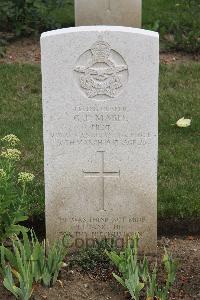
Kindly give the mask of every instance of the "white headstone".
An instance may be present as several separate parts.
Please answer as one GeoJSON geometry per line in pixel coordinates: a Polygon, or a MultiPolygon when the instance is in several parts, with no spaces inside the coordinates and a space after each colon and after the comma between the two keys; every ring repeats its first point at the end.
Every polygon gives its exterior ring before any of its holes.
{"type": "Polygon", "coordinates": [[[75,0],[75,20],[76,26],[97,25],[111,25],[122,26],[135,27],[140,28],[141,24],[142,0],[75,0]]]}
{"type": "Polygon", "coordinates": [[[156,249],[157,229],[157,142],[158,135],[157,120],[159,50],[159,41],[157,33],[143,30],[121,27],[95,26],[64,29],[43,33],[41,39],[42,57],[43,93],[45,171],[46,206],[46,218],[47,238],[51,241],[65,232],[70,232],[75,246],[91,244],[95,239],[99,239],[116,237],[118,245],[127,240],[127,236],[135,232],[140,232],[142,236],[141,245],[146,252],[152,252],[156,249]]]}

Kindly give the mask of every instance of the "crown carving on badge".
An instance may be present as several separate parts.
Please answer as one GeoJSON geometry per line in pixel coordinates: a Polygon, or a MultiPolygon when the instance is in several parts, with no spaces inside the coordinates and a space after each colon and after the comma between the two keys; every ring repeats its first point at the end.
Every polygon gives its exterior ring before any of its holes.
{"type": "Polygon", "coordinates": [[[104,62],[108,60],[111,53],[111,48],[109,44],[107,42],[103,41],[101,37],[100,36],[99,40],[92,45],[91,50],[93,56],[93,60],[96,62],[104,62]]]}

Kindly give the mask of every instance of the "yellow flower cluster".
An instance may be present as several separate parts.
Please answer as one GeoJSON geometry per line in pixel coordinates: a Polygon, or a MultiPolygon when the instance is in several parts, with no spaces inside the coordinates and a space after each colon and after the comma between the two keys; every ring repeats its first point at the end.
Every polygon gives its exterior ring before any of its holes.
{"type": "Polygon", "coordinates": [[[19,138],[15,135],[14,134],[11,134],[7,135],[0,140],[4,143],[6,143],[6,145],[10,147],[14,147],[20,143],[20,142],[19,138]]]}
{"type": "Polygon", "coordinates": [[[21,152],[17,149],[9,149],[2,151],[2,152],[0,156],[3,158],[5,158],[12,161],[19,161],[20,159],[21,152]]]}
{"type": "Polygon", "coordinates": [[[21,171],[18,175],[18,182],[21,183],[19,182],[23,183],[27,183],[32,182],[35,177],[32,173],[22,172],[21,171]]]}
{"type": "Polygon", "coordinates": [[[6,172],[2,169],[0,169],[0,180],[2,180],[6,178],[6,172]]]}

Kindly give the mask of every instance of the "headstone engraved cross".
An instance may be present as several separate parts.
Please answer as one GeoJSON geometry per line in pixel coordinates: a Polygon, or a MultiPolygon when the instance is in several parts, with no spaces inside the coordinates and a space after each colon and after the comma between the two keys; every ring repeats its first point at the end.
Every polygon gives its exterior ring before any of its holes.
{"type": "MultiPolygon", "coordinates": [[[[155,253],[157,245],[157,171],[158,129],[158,88],[159,54],[159,39],[157,33],[140,29],[115,26],[90,26],[62,29],[43,33],[41,39],[42,63],[43,111],[45,178],[45,205],[47,239],[50,243],[67,231],[71,234],[74,248],[77,240],[81,240],[86,247],[88,239],[97,240],[115,238],[126,242],[128,237],[137,232],[141,232],[141,249],[147,253],[155,253]]],[[[111,8],[119,1],[113,0],[111,8]]]]}
{"type": "Polygon", "coordinates": [[[85,175],[85,177],[96,177],[101,179],[102,181],[102,196],[100,200],[100,207],[99,211],[106,211],[105,208],[105,178],[116,177],[120,177],[120,170],[117,172],[111,172],[105,171],[105,155],[104,157],[105,151],[97,151],[97,153],[100,153],[101,157],[101,171],[93,172],[87,171],[83,171],[83,172],[85,175]]]}
{"type": "Polygon", "coordinates": [[[107,0],[107,11],[111,11],[111,1],[109,0],[107,0]]]}

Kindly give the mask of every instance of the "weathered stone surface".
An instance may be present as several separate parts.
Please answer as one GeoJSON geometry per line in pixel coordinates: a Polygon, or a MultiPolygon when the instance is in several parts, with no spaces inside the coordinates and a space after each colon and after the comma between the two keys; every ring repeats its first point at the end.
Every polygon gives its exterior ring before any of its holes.
{"type": "Polygon", "coordinates": [[[94,239],[114,236],[118,237],[118,246],[132,233],[138,231],[142,233],[142,249],[149,253],[156,249],[157,216],[156,212],[157,196],[157,115],[159,46],[157,33],[143,30],[121,27],[95,26],[64,29],[43,33],[41,39],[42,57],[43,93],[45,172],[46,204],[46,219],[47,237],[51,241],[64,232],[69,231],[73,236],[73,241],[77,246],[91,244],[94,239]]]}
{"type": "Polygon", "coordinates": [[[110,25],[123,26],[134,27],[141,28],[142,0],[75,0],[75,20],[76,26],[101,25],[110,25]]]}

